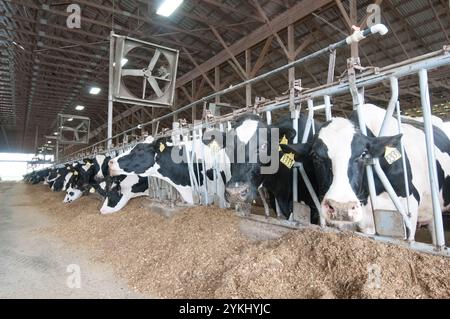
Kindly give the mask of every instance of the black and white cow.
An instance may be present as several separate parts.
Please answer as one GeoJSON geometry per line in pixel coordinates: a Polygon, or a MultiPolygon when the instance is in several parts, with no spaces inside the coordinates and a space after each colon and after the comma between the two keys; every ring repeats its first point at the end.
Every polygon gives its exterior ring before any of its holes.
{"type": "Polygon", "coordinates": [[[97,193],[105,198],[102,206],[100,210],[101,214],[110,214],[115,213],[124,208],[131,199],[143,196],[148,196],[148,188],[149,190],[148,178],[135,175],[121,175],[116,177],[107,176],[104,181],[94,187],[97,193]]]}
{"type": "MultiPolygon", "coordinates": [[[[316,178],[319,183],[319,193],[321,200],[323,217],[328,224],[340,227],[344,225],[352,224],[360,231],[367,234],[374,234],[375,230],[365,171],[365,163],[372,158],[378,157],[382,167],[397,194],[403,202],[403,206],[407,208],[406,197],[409,201],[410,227],[407,231],[407,240],[414,240],[417,222],[431,226],[430,230],[433,236],[432,208],[423,122],[405,119],[402,126],[403,136],[397,135],[398,129],[396,119],[392,118],[385,137],[377,137],[385,115],[385,110],[371,104],[363,105],[363,111],[369,136],[363,136],[355,120],[336,117],[322,127],[312,142],[281,147],[287,151],[294,151],[297,155],[297,160],[313,159],[316,178]],[[387,157],[392,150],[398,146],[401,138],[405,147],[406,159],[408,173],[409,195],[405,191],[403,167],[401,160],[392,161],[387,157]]],[[[442,207],[447,211],[450,204],[450,141],[448,135],[438,127],[434,126],[435,147],[442,207]]],[[[396,210],[393,204],[376,176],[376,209],[396,210]]]]}
{"type": "Polygon", "coordinates": [[[108,164],[110,157],[99,155],[91,159],[85,159],[75,167],[72,175],[70,179],[65,198],[63,203],[71,203],[83,196],[92,193],[96,193],[104,198],[103,204],[100,210],[101,214],[109,214],[117,212],[126,206],[130,199],[148,195],[148,182],[147,178],[142,178],[135,175],[128,176],[122,175],[115,177],[109,176],[108,164]]]}
{"type": "Polygon", "coordinates": [[[50,169],[48,168],[32,172],[25,175],[24,177],[24,181],[28,183],[35,184],[42,183],[40,182],[45,182],[46,178],[48,177],[50,173],[50,169]]]}
{"type": "MultiPolygon", "coordinates": [[[[227,140],[228,156],[233,159],[231,167],[231,178],[226,187],[227,198],[231,203],[242,202],[252,203],[259,194],[263,197],[261,192],[263,188],[267,190],[271,199],[271,207],[275,209],[275,200],[279,207],[281,213],[288,219],[293,209],[293,200],[292,191],[293,175],[292,166],[288,163],[280,162],[285,154],[279,149],[279,144],[286,144],[293,141],[296,133],[293,127],[293,121],[289,118],[284,118],[269,127],[258,115],[243,115],[233,123],[232,130],[226,134],[226,139],[233,139],[232,148],[227,140]],[[262,162],[261,153],[269,155],[270,160],[262,162]],[[264,168],[271,168],[264,173],[264,168]],[[242,156],[246,156],[244,162],[242,156]],[[274,136],[277,132],[278,137],[274,136]]],[[[312,214],[312,222],[317,223],[317,212],[311,197],[304,184],[303,179],[299,178],[298,183],[298,200],[310,206],[312,214]]],[[[298,122],[299,140],[303,135],[306,124],[306,117],[300,116],[298,122]]],[[[305,162],[305,170],[314,187],[315,180],[310,163],[305,162]]],[[[308,139],[312,140],[312,129],[308,139]]],[[[313,124],[318,128],[318,123],[313,124]]]]}
{"type": "MultiPolygon", "coordinates": [[[[191,184],[191,179],[185,149],[194,154],[194,162],[203,159],[206,166],[207,183],[211,183],[213,176],[212,172],[213,166],[213,158],[219,158],[219,163],[220,177],[217,181],[223,183],[230,179],[230,164],[226,157],[225,151],[214,147],[214,143],[205,145],[200,142],[194,143],[191,141],[186,141],[179,145],[175,146],[169,138],[161,138],[155,141],[151,138],[143,142],[138,144],[132,149],[109,161],[111,176],[126,175],[137,175],[143,177],[155,177],[165,181],[175,188],[186,203],[194,204],[193,188],[191,184]],[[178,157],[177,161],[174,156],[178,157]]],[[[193,170],[196,182],[201,186],[204,182],[202,164],[193,164],[193,170]]],[[[208,187],[209,192],[213,187],[208,187]]]]}
{"type": "Polygon", "coordinates": [[[93,158],[87,158],[74,167],[74,171],[68,183],[66,194],[63,203],[69,203],[74,201],[85,195],[87,195],[92,187],[103,181],[109,174],[108,167],[108,163],[111,158],[103,155],[98,155],[93,158]]]}
{"type": "Polygon", "coordinates": [[[68,187],[69,183],[70,180],[73,175],[75,170],[73,169],[80,163],[75,163],[71,165],[69,164],[68,164],[56,169],[56,177],[53,179],[48,181],[51,183],[51,190],[55,192],[66,191],[68,187]]]}

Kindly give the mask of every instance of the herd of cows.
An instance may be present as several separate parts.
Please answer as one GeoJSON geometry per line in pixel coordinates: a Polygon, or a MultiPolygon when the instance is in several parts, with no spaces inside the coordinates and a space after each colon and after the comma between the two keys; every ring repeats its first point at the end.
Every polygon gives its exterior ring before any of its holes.
{"type": "MultiPolygon", "coordinates": [[[[291,119],[286,117],[269,126],[259,115],[250,114],[244,115],[233,121],[227,132],[215,132],[203,135],[203,144],[187,140],[180,144],[169,137],[154,139],[150,137],[135,146],[130,150],[114,158],[101,155],[56,167],[33,172],[25,176],[24,180],[32,184],[47,183],[52,191],[66,191],[64,202],[69,203],[94,192],[105,198],[100,213],[114,213],[123,208],[131,198],[148,195],[149,190],[148,177],[153,177],[166,181],[176,189],[185,202],[194,205],[194,187],[215,182],[224,187],[207,187],[208,191],[221,191],[228,204],[251,203],[258,198],[285,218],[289,218],[293,209],[293,162],[301,162],[320,201],[321,208],[318,212],[301,176],[298,181],[298,201],[310,206],[312,223],[354,230],[369,234],[375,234],[375,227],[365,171],[365,165],[374,158],[378,158],[382,168],[402,203],[408,210],[406,228],[406,239],[413,241],[417,225],[427,226],[434,236],[433,216],[423,123],[419,118],[402,117],[402,134],[398,134],[399,129],[397,119],[391,118],[383,137],[378,137],[386,111],[372,104],[364,104],[363,109],[368,136],[361,133],[355,113],[348,118],[336,118],[324,123],[314,122],[306,143],[292,144],[296,133],[291,119]],[[401,159],[400,142],[404,145],[404,159],[401,159]],[[403,171],[403,161],[407,168],[407,179],[403,171]],[[275,150],[276,156],[264,156],[275,150]],[[267,167],[276,167],[273,172],[267,167]]],[[[450,211],[450,127],[437,117],[433,117],[436,162],[441,205],[444,213],[450,211]]],[[[376,209],[396,210],[379,179],[375,176],[376,209]]],[[[301,115],[298,121],[299,141],[305,130],[307,119],[301,115]]]]}

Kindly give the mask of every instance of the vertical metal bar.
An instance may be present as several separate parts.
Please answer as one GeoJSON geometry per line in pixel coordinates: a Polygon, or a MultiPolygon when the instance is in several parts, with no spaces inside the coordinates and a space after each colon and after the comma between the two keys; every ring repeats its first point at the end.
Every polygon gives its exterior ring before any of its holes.
{"type": "Polygon", "coordinates": [[[325,95],[324,97],[325,109],[326,121],[330,121],[332,119],[331,106],[331,100],[329,95],[325,95]]]}
{"type": "Polygon", "coordinates": [[[59,161],[59,141],[57,138],[56,143],[56,152],[54,160],[57,164],[59,161]]]}
{"type": "Polygon", "coordinates": [[[112,93],[113,87],[113,75],[114,69],[113,65],[114,61],[114,33],[115,32],[111,31],[110,36],[110,45],[109,74],[109,78],[108,101],[108,112],[107,135],[108,140],[107,145],[107,149],[110,149],[112,145],[112,140],[113,132],[112,134],[113,120],[113,91],[112,93]]]}
{"type": "MultiPolygon", "coordinates": [[[[206,170],[205,151],[205,146],[203,142],[200,143],[201,147],[202,155],[201,162],[203,169],[202,168],[203,181],[204,201],[204,205],[207,205],[209,200],[208,197],[209,197],[208,193],[207,182],[206,170]]],[[[203,138],[203,133],[200,125],[199,135],[200,133],[200,139],[202,142],[203,138]]]]}
{"type": "Polygon", "coordinates": [[[271,125],[272,123],[272,118],[271,111],[267,111],[266,114],[267,125],[271,125]]]}
{"type": "MultiPolygon", "coordinates": [[[[364,97],[358,89],[356,85],[356,75],[354,66],[355,62],[353,58],[348,60],[347,64],[349,65],[348,69],[349,85],[350,92],[352,96],[353,102],[353,108],[357,111],[358,121],[360,128],[361,132],[365,135],[367,135],[367,131],[365,122],[364,117],[362,111],[362,107],[364,103],[364,97]]],[[[367,164],[366,169],[367,180],[370,198],[371,199],[372,211],[375,210],[376,204],[376,191],[374,179],[373,170],[371,166],[367,164]]]]}
{"type": "Polygon", "coordinates": [[[436,239],[436,244],[437,249],[442,250],[445,245],[445,240],[443,224],[442,213],[439,198],[438,178],[437,175],[436,161],[434,147],[434,137],[431,116],[431,109],[429,93],[427,70],[421,69],[419,72],[419,78],[421,101],[423,113],[427,153],[427,158],[429,174],[432,202],[434,217],[434,227],[436,239]]]}
{"type": "Polygon", "coordinates": [[[307,102],[308,106],[308,116],[307,120],[303,134],[302,138],[301,143],[306,143],[308,139],[312,124],[313,124],[314,112],[314,105],[313,100],[309,99],[307,102]]]}
{"type": "MultiPolygon", "coordinates": [[[[374,168],[376,173],[384,187],[387,193],[388,193],[392,200],[395,206],[399,213],[403,216],[405,223],[407,226],[407,228],[411,230],[411,226],[410,220],[406,213],[403,206],[400,201],[387,177],[382,169],[378,158],[374,158],[373,161],[374,168]]],[[[412,239],[414,236],[414,234],[409,233],[409,238],[407,239],[412,239]]]]}
{"type": "Polygon", "coordinates": [[[379,136],[384,136],[389,127],[388,125],[391,120],[393,120],[393,115],[397,105],[399,94],[398,84],[398,80],[397,77],[390,77],[391,95],[391,96],[386,112],[382,125],[379,132],[379,136]]]}
{"type": "MultiPolygon", "coordinates": [[[[400,143],[402,159],[402,163],[404,175],[405,190],[406,198],[407,210],[407,214],[410,215],[410,209],[409,196],[410,192],[408,178],[408,172],[406,162],[406,157],[404,144],[402,139],[400,143]]],[[[396,109],[398,126],[398,130],[399,134],[403,134],[403,132],[401,118],[400,104],[397,100],[396,107],[396,109]]]]}
{"type": "MultiPolygon", "coordinates": [[[[298,171],[294,169],[293,172],[293,203],[298,202],[298,171]]],[[[300,111],[297,110],[293,111],[293,127],[296,133],[296,134],[293,141],[294,144],[298,143],[299,137],[298,139],[299,134],[298,127],[299,112],[300,111]]]]}
{"type": "MultiPolygon", "coordinates": [[[[266,111],[266,117],[267,125],[271,125],[272,123],[272,115],[271,111],[266,111]]],[[[279,206],[278,202],[275,198],[275,211],[278,217],[282,216],[281,215],[281,210],[279,206]]],[[[264,198],[263,201],[264,202],[265,202],[264,198]]]]}
{"type": "MultiPolygon", "coordinates": [[[[36,126],[35,137],[35,141],[34,146],[35,152],[37,152],[38,144],[39,127],[40,126],[36,126]]],[[[6,135],[5,131],[3,131],[4,135],[5,135],[5,139],[6,139],[6,135]]],[[[2,130],[5,130],[3,128],[2,126],[2,130]]],[[[59,129],[58,130],[59,132],[59,129]]]]}
{"type": "Polygon", "coordinates": [[[330,53],[329,60],[329,64],[327,80],[327,84],[334,82],[335,63],[336,59],[336,50],[334,50],[330,53]]]}

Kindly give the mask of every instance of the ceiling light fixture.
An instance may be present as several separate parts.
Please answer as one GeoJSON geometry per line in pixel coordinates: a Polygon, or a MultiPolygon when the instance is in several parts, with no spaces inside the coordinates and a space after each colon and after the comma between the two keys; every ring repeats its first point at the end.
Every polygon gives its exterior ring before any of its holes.
{"type": "Polygon", "coordinates": [[[75,110],[79,111],[83,111],[85,108],[85,106],[81,105],[77,105],[75,108],[75,110]]]}
{"type": "MultiPolygon", "coordinates": [[[[127,58],[123,58],[121,61],[121,67],[125,66],[128,62],[129,60],[127,58]]],[[[116,64],[115,62],[114,62],[113,63],[114,68],[116,64]]]]}
{"type": "Polygon", "coordinates": [[[158,8],[156,13],[159,15],[167,17],[171,15],[183,2],[183,0],[165,0],[158,8]]]}
{"type": "Polygon", "coordinates": [[[101,91],[101,89],[97,87],[92,87],[89,92],[90,94],[94,95],[98,95],[101,91]]]}

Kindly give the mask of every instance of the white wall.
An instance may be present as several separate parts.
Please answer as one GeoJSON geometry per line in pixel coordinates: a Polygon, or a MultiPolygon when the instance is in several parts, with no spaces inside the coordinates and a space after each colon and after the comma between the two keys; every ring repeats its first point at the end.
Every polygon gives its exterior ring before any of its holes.
{"type": "MultiPolygon", "coordinates": [[[[27,166],[27,162],[12,162],[15,161],[30,161],[36,155],[32,154],[10,153],[0,153],[0,177],[2,181],[17,181],[22,180],[23,176],[27,173],[33,170],[32,168],[27,166]]],[[[33,169],[40,169],[45,167],[49,165],[41,165],[35,168],[33,169]]],[[[49,155],[46,159],[52,159],[49,155]]]]}

